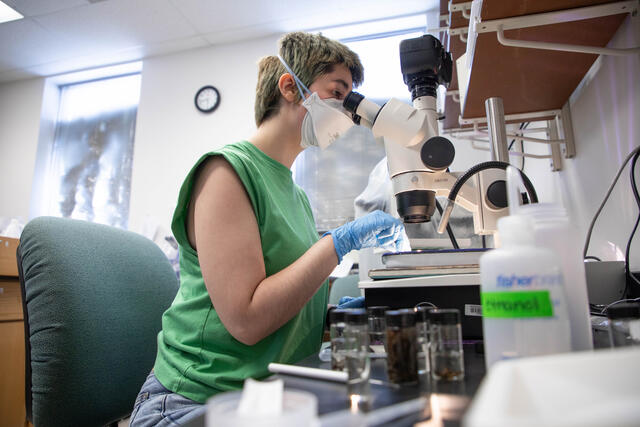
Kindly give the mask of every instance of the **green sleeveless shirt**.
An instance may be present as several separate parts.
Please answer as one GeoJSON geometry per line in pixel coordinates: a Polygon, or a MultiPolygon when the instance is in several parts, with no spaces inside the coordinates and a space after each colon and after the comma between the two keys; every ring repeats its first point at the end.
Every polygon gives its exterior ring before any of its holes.
{"type": "Polygon", "coordinates": [[[158,336],[158,351],[154,369],[156,377],[167,389],[199,402],[203,402],[217,392],[240,389],[245,378],[262,378],[268,375],[267,365],[271,362],[293,363],[318,351],[322,338],[329,286],[326,281],[298,314],[275,332],[254,345],[248,346],[238,341],[228,332],[215,311],[204,283],[197,253],[187,241],[186,220],[197,168],[210,156],[221,155],[231,164],[247,191],[257,220],[267,276],[275,274],[295,261],[319,239],[307,197],[303,190],[293,182],[291,172],[287,167],[269,157],[248,141],[243,141],[209,153],[200,158],[187,176],[181,188],[172,223],[172,231],[179,245],[180,255],[180,286],[177,296],[162,318],[162,330],[158,336]]]}

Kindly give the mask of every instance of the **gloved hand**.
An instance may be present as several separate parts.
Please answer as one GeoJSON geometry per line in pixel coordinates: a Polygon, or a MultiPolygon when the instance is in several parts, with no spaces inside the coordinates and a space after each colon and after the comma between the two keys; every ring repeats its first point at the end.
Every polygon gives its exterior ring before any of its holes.
{"type": "Polygon", "coordinates": [[[357,250],[370,247],[381,247],[394,252],[400,251],[404,243],[404,227],[401,221],[382,211],[377,210],[362,217],[341,226],[326,233],[332,235],[335,249],[339,264],[342,260],[343,256],[352,250],[357,250]]]}
{"type": "Polygon", "coordinates": [[[356,297],[345,296],[340,299],[336,308],[340,309],[353,308],[364,308],[365,298],[364,296],[356,297]]]}
{"type": "Polygon", "coordinates": [[[327,330],[330,328],[330,314],[332,310],[337,309],[365,308],[365,296],[358,297],[342,296],[338,302],[338,305],[330,305],[328,310],[326,314],[325,323],[327,330]]]}

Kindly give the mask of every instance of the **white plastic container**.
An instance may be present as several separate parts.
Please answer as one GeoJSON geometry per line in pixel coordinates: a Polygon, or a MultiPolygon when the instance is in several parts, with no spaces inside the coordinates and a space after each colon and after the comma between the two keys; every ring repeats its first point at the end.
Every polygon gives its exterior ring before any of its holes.
{"type": "Polygon", "coordinates": [[[524,216],[511,215],[500,219],[497,225],[502,246],[487,253],[480,258],[480,271],[483,314],[483,328],[486,366],[488,370],[497,360],[570,352],[571,348],[569,323],[561,267],[554,252],[535,245],[532,220],[524,216]]]}
{"type": "Polygon", "coordinates": [[[239,414],[237,410],[242,397],[242,391],[228,392],[216,395],[207,401],[206,427],[252,427],[256,426],[273,427],[313,427],[317,425],[317,399],[315,395],[307,392],[296,390],[285,390],[282,397],[282,412],[277,415],[265,415],[261,414],[243,415],[239,414]]]}
{"type": "Polygon", "coordinates": [[[599,350],[591,352],[582,352],[497,363],[484,378],[462,420],[462,427],[600,427],[604,426],[627,427],[637,427],[640,416],[640,388],[637,383],[640,376],[640,347],[627,347],[613,350],[599,350]]]}
{"type": "Polygon", "coordinates": [[[593,342],[589,312],[585,270],[581,250],[582,246],[578,236],[578,230],[570,221],[566,209],[562,206],[557,204],[543,203],[524,205],[519,205],[517,195],[518,185],[521,181],[520,173],[514,168],[508,167],[507,175],[510,215],[523,215],[532,219],[534,223],[535,246],[548,248],[554,251],[560,261],[564,278],[565,290],[570,324],[572,351],[593,350],[593,342]]]}

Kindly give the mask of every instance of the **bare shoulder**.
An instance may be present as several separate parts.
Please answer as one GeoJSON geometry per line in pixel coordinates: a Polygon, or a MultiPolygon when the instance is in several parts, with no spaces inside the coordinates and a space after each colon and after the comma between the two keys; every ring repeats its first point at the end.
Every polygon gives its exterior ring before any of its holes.
{"type": "Polygon", "coordinates": [[[210,157],[202,163],[198,170],[194,186],[194,194],[209,183],[219,180],[227,180],[236,181],[241,185],[240,180],[235,171],[228,161],[221,155],[218,155],[210,157]]]}
{"type": "Polygon", "coordinates": [[[187,222],[187,229],[190,243],[194,249],[198,250],[197,246],[199,246],[197,236],[197,230],[204,226],[208,228],[217,225],[235,223],[239,220],[250,220],[253,216],[253,211],[246,191],[240,179],[231,165],[223,156],[211,156],[200,166],[196,176],[191,197],[187,222]]]}
{"type": "Polygon", "coordinates": [[[203,163],[200,167],[194,183],[191,199],[191,203],[210,204],[210,203],[223,204],[221,207],[227,206],[231,203],[241,202],[249,199],[243,184],[236,172],[229,162],[222,156],[212,156],[203,163]]]}

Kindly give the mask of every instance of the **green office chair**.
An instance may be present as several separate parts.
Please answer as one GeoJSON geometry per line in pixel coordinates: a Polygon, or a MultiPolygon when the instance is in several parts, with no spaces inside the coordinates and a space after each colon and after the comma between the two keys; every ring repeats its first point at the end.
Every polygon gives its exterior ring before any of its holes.
{"type": "Polygon", "coordinates": [[[358,289],[359,275],[357,274],[352,274],[344,277],[338,278],[334,281],[331,287],[329,295],[329,304],[338,305],[339,299],[345,296],[356,297],[361,296],[361,292],[359,288],[358,289]]]}
{"type": "Polygon", "coordinates": [[[37,427],[102,426],[114,423],[130,414],[136,397],[155,360],[157,334],[161,328],[161,316],[174,298],[178,288],[177,278],[164,254],[152,241],[134,233],[102,225],[76,220],[47,217],[41,217],[28,222],[22,234],[17,255],[24,310],[26,362],[26,402],[27,418],[37,427]]]}

